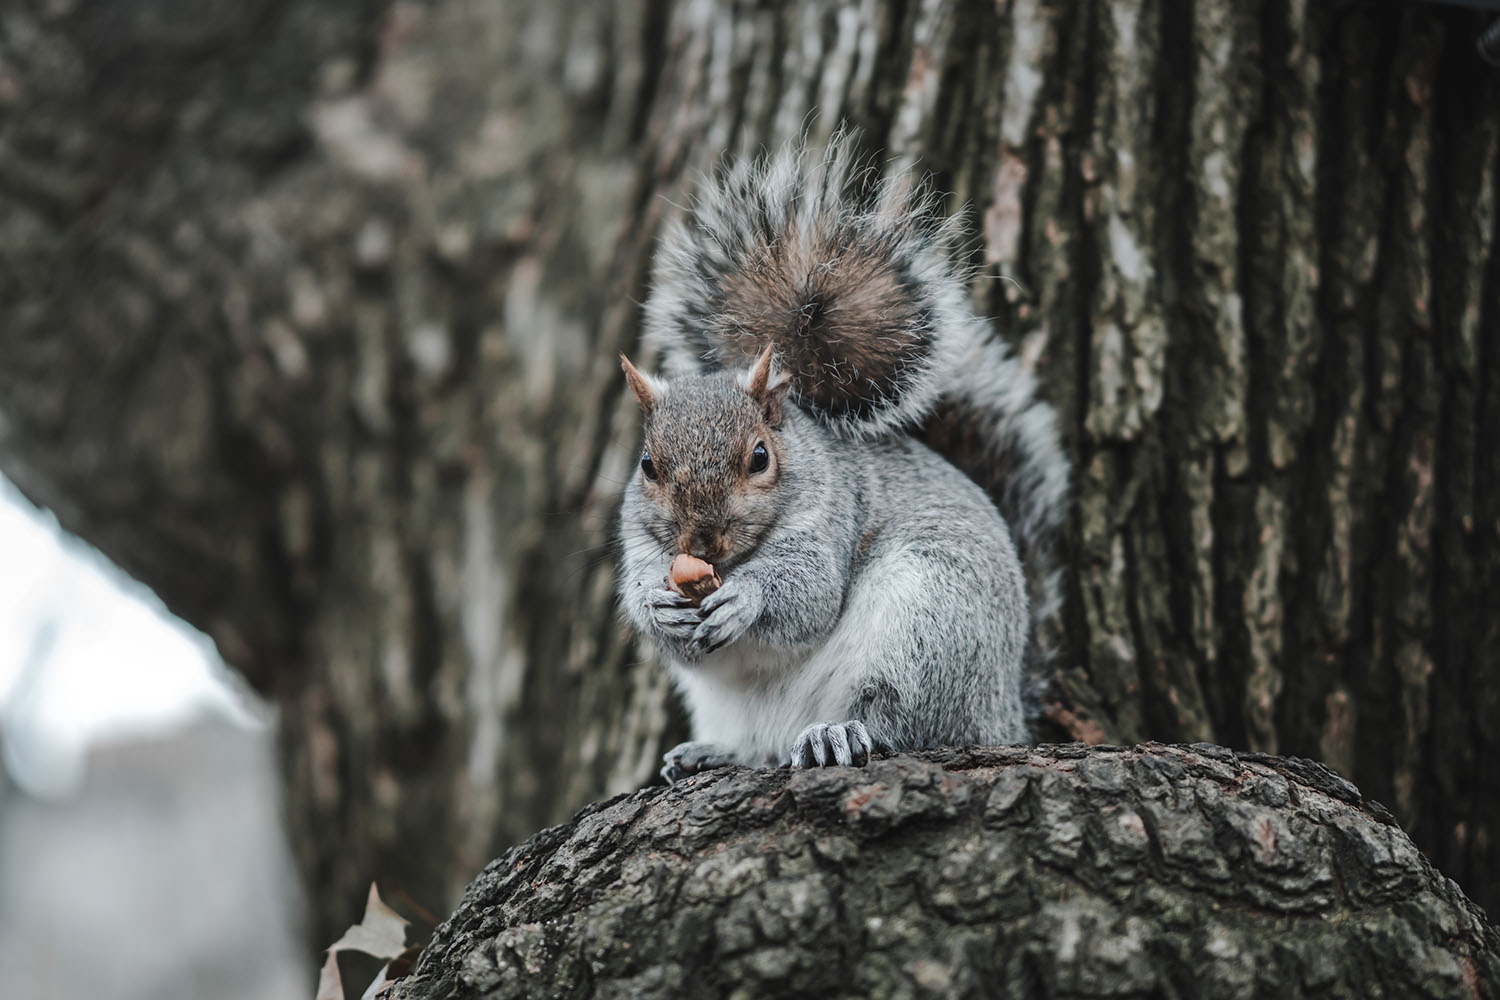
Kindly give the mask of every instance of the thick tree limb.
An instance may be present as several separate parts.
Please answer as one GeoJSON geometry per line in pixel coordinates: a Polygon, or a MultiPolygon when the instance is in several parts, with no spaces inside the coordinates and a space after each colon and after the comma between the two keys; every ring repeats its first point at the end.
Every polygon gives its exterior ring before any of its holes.
{"type": "Polygon", "coordinates": [[[655,787],[586,808],[569,823],[540,833],[487,866],[395,995],[407,1000],[554,996],[1016,996],[1021,997],[1490,996],[1500,981],[1500,936],[1454,883],[1434,870],[1384,808],[1318,763],[1206,746],[1145,745],[1130,749],[1074,745],[934,751],[879,760],[864,769],[731,769],[702,776],[674,789],[655,787]]]}

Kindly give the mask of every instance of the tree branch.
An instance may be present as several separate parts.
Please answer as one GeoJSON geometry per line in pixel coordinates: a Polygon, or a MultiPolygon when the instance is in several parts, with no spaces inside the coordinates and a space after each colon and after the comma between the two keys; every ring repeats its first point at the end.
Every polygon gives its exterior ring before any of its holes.
{"type": "Polygon", "coordinates": [[[1321,765],[1298,759],[1231,752],[1219,747],[1145,745],[1130,749],[1073,745],[933,751],[878,760],[865,769],[726,769],[672,788],[654,787],[586,808],[567,824],[540,833],[486,867],[395,995],[407,999],[574,995],[1063,996],[1482,996],[1500,979],[1500,938],[1475,905],[1429,865],[1385,809],[1321,765]]]}

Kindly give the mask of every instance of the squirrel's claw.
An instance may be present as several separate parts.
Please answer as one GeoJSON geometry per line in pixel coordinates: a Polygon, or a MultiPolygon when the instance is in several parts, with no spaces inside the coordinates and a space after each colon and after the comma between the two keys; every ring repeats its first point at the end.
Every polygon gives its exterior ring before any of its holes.
{"type": "Polygon", "coordinates": [[[686,599],[672,591],[663,588],[650,592],[644,601],[648,618],[661,634],[681,642],[691,642],[703,621],[703,613],[697,608],[690,605],[686,599]]]}
{"type": "Polygon", "coordinates": [[[704,618],[692,637],[703,653],[712,652],[742,637],[758,619],[763,609],[760,588],[751,581],[743,579],[729,581],[701,602],[699,609],[704,618]]]}
{"type": "Polygon", "coordinates": [[[649,591],[645,599],[645,604],[652,608],[685,608],[694,607],[691,599],[675,591],[662,587],[649,591]]]}
{"type": "Polygon", "coordinates": [[[659,773],[670,785],[703,771],[737,763],[737,759],[729,749],[713,743],[694,741],[688,741],[680,744],[663,754],[664,763],[659,773]]]}
{"type": "Polygon", "coordinates": [[[873,742],[864,724],[856,719],[845,723],[820,723],[809,726],[795,739],[789,758],[790,765],[795,768],[836,765],[843,766],[864,766],[869,760],[873,747],[873,742]]]}

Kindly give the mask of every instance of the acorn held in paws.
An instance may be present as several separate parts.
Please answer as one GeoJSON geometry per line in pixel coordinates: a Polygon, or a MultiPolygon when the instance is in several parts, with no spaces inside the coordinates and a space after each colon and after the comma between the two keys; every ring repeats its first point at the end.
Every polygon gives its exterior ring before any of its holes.
{"type": "Polygon", "coordinates": [[[674,558],[669,571],[669,585],[672,590],[690,599],[694,605],[718,589],[723,583],[711,564],[686,553],[680,553],[674,558]]]}

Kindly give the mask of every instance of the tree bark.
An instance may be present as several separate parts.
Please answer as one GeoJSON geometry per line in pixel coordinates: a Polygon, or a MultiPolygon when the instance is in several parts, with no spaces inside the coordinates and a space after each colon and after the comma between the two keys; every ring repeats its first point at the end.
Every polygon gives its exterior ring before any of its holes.
{"type": "Polygon", "coordinates": [[[613,358],[635,344],[653,233],[718,155],[853,123],[872,152],[931,171],[974,226],[975,302],[1036,366],[1063,419],[1076,467],[1068,635],[1052,716],[1062,731],[1091,740],[1203,740],[1322,759],[1387,803],[1433,861],[1489,907],[1500,901],[1500,779],[1495,768],[1500,572],[1500,257],[1495,250],[1499,77],[1473,55],[1476,14],[1424,4],[1272,0],[726,5],[661,0],[419,3],[139,0],[130,4],[19,3],[0,16],[0,467],[25,493],[158,592],[279,707],[288,826],[314,901],[314,940],[332,940],[378,877],[440,911],[487,858],[589,800],[640,786],[681,726],[661,675],[612,619],[610,523],[638,433],[613,358]]]}
{"type": "Polygon", "coordinates": [[[1384,809],[1317,763],[1210,746],[1111,748],[1075,745],[930,752],[875,761],[866,770],[732,770],[701,776],[676,789],[650,788],[596,806],[512,849],[486,867],[394,996],[403,1000],[495,1000],[546,996],[1091,997],[1477,997],[1494,995],[1500,979],[1500,935],[1452,882],[1436,872],[1384,809]]]}

